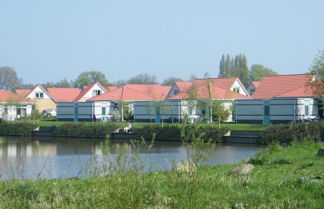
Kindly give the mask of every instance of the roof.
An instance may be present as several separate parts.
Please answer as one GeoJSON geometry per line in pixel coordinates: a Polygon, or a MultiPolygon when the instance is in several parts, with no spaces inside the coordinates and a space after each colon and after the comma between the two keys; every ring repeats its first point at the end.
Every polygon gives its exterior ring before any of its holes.
{"type": "Polygon", "coordinates": [[[275,97],[281,97],[285,96],[286,97],[291,96],[289,97],[294,97],[313,96],[310,90],[306,85],[315,75],[309,74],[294,74],[292,75],[279,75],[265,76],[262,80],[255,92],[252,98],[259,99],[269,99],[275,97]]]}
{"type": "Polygon", "coordinates": [[[193,83],[194,82],[175,82],[175,84],[178,88],[180,91],[181,92],[185,92],[190,89],[193,83]]]}
{"type": "Polygon", "coordinates": [[[254,85],[255,88],[258,88],[259,84],[260,86],[261,81],[252,81],[251,84],[254,85]]]}
{"type": "MultiPolygon", "coordinates": [[[[73,102],[77,102],[90,90],[93,86],[97,85],[97,84],[101,86],[102,85],[98,82],[94,82],[90,84],[86,86],[85,85],[83,89],[79,94],[79,95],[74,98],[73,102]]],[[[101,88],[105,89],[104,87],[101,88]]]]}
{"type": "Polygon", "coordinates": [[[153,98],[153,100],[164,100],[167,96],[171,88],[171,86],[163,86],[155,84],[128,84],[125,86],[149,96],[153,98]]]}
{"type": "Polygon", "coordinates": [[[197,98],[201,99],[206,98],[222,98],[226,99],[239,98],[241,99],[246,98],[251,98],[249,97],[230,90],[234,83],[238,78],[204,78],[202,79],[197,79],[192,82],[176,82],[176,84],[179,88],[181,92],[182,93],[180,93],[168,98],[169,99],[187,99],[188,97],[187,93],[192,86],[195,86],[197,90],[197,98]],[[209,89],[208,86],[208,82],[210,82],[209,89]],[[180,88],[181,85],[182,91],[180,88]]]}
{"type": "Polygon", "coordinates": [[[8,91],[0,90],[0,102],[32,102],[31,100],[27,99],[22,96],[12,93],[14,92],[8,91]]]}
{"type": "Polygon", "coordinates": [[[32,90],[30,89],[16,89],[15,91],[17,95],[24,97],[28,95],[27,94],[32,90]]]}
{"type": "Polygon", "coordinates": [[[47,91],[56,102],[72,102],[80,93],[80,89],[76,88],[47,88],[47,91]]]}
{"type": "Polygon", "coordinates": [[[120,101],[118,100],[125,101],[143,101],[152,100],[154,99],[150,96],[142,93],[127,86],[124,86],[103,94],[97,96],[89,99],[86,101],[104,101],[102,100],[109,101],[120,101]]]}
{"type": "MultiPolygon", "coordinates": [[[[240,99],[246,99],[250,98],[250,97],[240,94],[234,91],[229,90],[224,88],[214,85],[209,87],[205,86],[201,86],[197,88],[197,99],[204,99],[208,98],[219,99],[235,99],[233,98],[240,99]]],[[[182,92],[184,93],[177,94],[173,96],[168,98],[169,99],[171,100],[176,99],[188,99],[187,93],[186,92],[182,92]]]]}

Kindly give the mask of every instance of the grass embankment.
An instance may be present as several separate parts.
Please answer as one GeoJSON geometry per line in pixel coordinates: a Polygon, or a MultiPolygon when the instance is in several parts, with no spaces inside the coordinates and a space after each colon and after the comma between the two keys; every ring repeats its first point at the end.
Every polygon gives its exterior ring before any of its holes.
{"type": "Polygon", "coordinates": [[[126,208],[322,208],[324,204],[324,158],[316,155],[318,148],[324,145],[324,143],[304,142],[302,143],[294,143],[290,146],[285,148],[276,145],[272,145],[262,151],[254,158],[249,161],[256,165],[251,174],[240,176],[233,176],[228,173],[238,165],[229,165],[210,167],[200,167],[196,170],[191,172],[180,172],[176,171],[166,172],[153,172],[140,175],[132,170],[119,175],[81,179],[37,180],[13,180],[0,182],[0,208],[126,208]]]}

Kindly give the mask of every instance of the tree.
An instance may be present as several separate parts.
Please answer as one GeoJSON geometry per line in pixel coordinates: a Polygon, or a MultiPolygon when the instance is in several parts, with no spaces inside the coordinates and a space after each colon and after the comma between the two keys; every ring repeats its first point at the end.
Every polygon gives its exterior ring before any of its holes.
{"type": "Polygon", "coordinates": [[[70,82],[65,78],[55,84],[56,87],[59,88],[71,88],[72,86],[72,82],[70,82]]]}
{"type": "Polygon", "coordinates": [[[119,87],[124,86],[128,83],[127,82],[126,80],[119,80],[114,82],[113,81],[112,85],[115,86],[119,87]]]}
{"type": "Polygon", "coordinates": [[[150,75],[146,73],[143,73],[139,74],[131,78],[126,82],[129,84],[157,84],[156,80],[156,76],[150,75]]]}
{"type": "Polygon", "coordinates": [[[170,77],[166,79],[162,82],[163,87],[164,86],[170,86],[174,84],[174,83],[180,81],[184,81],[180,78],[176,77],[170,77]]]}
{"type": "Polygon", "coordinates": [[[315,79],[310,81],[309,81],[307,85],[310,86],[314,94],[314,95],[322,97],[324,96],[324,50],[320,50],[314,59],[312,64],[309,70],[310,73],[315,74],[315,79]]]}
{"type": "Polygon", "coordinates": [[[230,55],[222,55],[222,57],[220,61],[220,66],[218,78],[239,77],[243,84],[248,85],[249,83],[249,73],[248,69],[246,56],[242,54],[238,54],[240,55],[235,55],[235,57],[231,58],[230,55]]]}
{"type": "Polygon", "coordinates": [[[220,128],[220,123],[226,121],[229,116],[229,111],[225,108],[222,100],[213,100],[212,105],[212,113],[213,121],[218,121],[219,126],[220,128]]]}
{"type": "Polygon", "coordinates": [[[18,78],[16,71],[13,68],[6,66],[2,67],[0,67],[0,89],[9,90],[11,90],[18,86],[19,86],[22,84],[22,80],[18,78]]]}
{"type": "Polygon", "coordinates": [[[98,82],[102,84],[104,86],[108,86],[109,84],[109,83],[104,74],[104,73],[97,71],[88,71],[86,72],[82,72],[74,82],[74,86],[78,88],[82,88],[85,86],[90,84],[94,82],[98,82]]]}
{"type": "Polygon", "coordinates": [[[260,64],[253,64],[250,69],[250,71],[249,76],[251,81],[261,81],[264,76],[277,75],[278,73],[269,68],[266,67],[260,64]]]}

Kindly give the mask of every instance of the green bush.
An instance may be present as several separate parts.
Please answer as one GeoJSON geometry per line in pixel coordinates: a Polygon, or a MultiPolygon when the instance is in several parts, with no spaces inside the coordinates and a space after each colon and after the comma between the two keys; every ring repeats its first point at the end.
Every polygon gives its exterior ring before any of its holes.
{"type": "Polygon", "coordinates": [[[32,123],[26,122],[22,123],[0,123],[0,135],[3,136],[30,136],[32,135],[32,131],[37,127],[37,125],[32,123]]]}
{"type": "Polygon", "coordinates": [[[57,127],[54,133],[55,136],[66,137],[71,137],[100,138],[105,138],[110,135],[118,128],[115,124],[107,123],[67,123],[61,125],[57,127]]]}
{"type": "Polygon", "coordinates": [[[181,126],[181,125],[177,126],[173,125],[164,125],[163,127],[160,125],[148,125],[143,127],[143,128],[139,130],[139,135],[147,139],[151,139],[155,133],[155,139],[162,141],[173,141],[186,140],[190,141],[194,139],[200,138],[206,141],[211,140],[215,142],[220,142],[224,134],[229,130],[225,128],[216,128],[215,126],[199,125],[185,125],[181,126]]]}
{"type": "Polygon", "coordinates": [[[293,141],[301,141],[306,140],[319,141],[324,138],[324,122],[312,122],[310,123],[295,123],[275,125],[269,126],[263,133],[261,137],[261,142],[267,144],[274,143],[272,142],[277,142],[281,144],[289,144],[293,141]]]}

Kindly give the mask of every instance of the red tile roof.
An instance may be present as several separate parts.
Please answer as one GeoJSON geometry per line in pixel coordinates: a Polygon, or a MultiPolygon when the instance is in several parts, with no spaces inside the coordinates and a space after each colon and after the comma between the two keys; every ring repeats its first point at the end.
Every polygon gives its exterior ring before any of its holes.
{"type": "Polygon", "coordinates": [[[167,96],[171,88],[171,86],[164,86],[153,84],[128,84],[125,86],[142,93],[151,97],[155,100],[164,100],[167,96]]]}
{"type": "Polygon", "coordinates": [[[123,86],[125,87],[121,87],[114,90],[97,96],[89,99],[86,101],[100,101],[104,100],[111,101],[120,101],[118,100],[125,101],[143,101],[152,100],[154,99],[150,96],[142,93],[127,86],[123,86]]]}
{"type": "Polygon", "coordinates": [[[80,93],[80,89],[76,88],[47,88],[47,91],[50,95],[55,101],[56,102],[72,102],[80,93]]]}
{"type": "Polygon", "coordinates": [[[15,94],[10,91],[8,91],[0,90],[0,102],[32,102],[31,100],[27,99],[22,96],[15,94]]]}
{"type": "Polygon", "coordinates": [[[310,90],[305,86],[309,80],[313,78],[314,76],[315,75],[307,74],[295,74],[293,75],[281,75],[265,76],[262,80],[255,92],[253,96],[253,98],[258,99],[268,99],[279,96],[281,97],[284,96],[296,97],[300,97],[308,95],[308,96],[312,96],[312,94],[310,90]]]}
{"type": "MultiPolygon", "coordinates": [[[[201,86],[197,88],[197,99],[204,99],[208,98],[219,99],[235,99],[233,98],[240,99],[247,99],[251,97],[249,97],[227,89],[213,85],[208,89],[208,87],[206,86],[201,86]]],[[[169,99],[171,100],[176,99],[188,99],[187,91],[182,93],[178,94],[168,98],[169,99]]]]}
{"type": "MultiPolygon", "coordinates": [[[[78,102],[83,96],[84,98],[84,96],[91,88],[97,84],[102,85],[98,82],[94,82],[90,84],[86,86],[85,85],[82,91],[80,93],[73,101],[74,102],[78,102]]],[[[105,89],[104,86],[103,88],[105,89]]]]}
{"type": "Polygon", "coordinates": [[[192,82],[176,82],[176,84],[179,88],[181,92],[181,93],[178,94],[168,98],[169,99],[186,99],[188,98],[188,94],[187,94],[189,90],[192,86],[195,86],[197,90],[197,98],[201,99],[206,98],[222,98],[226,99],[237,98],[251,98],[247,96],[246,96],[230,90],[230,89],[234,83],[237,79],[238,78],[212,78],[204,79],[206,78],[202,79],[197,79],[192,82]],[[209,91],[208,88],[207,82],[211,82],[210,83],[209,91]],[[181,85],[181,90],[180,88],[181,85]]]}
{"type": "Polygon", "coordinates": [[[24,97],[28,95],[27,94],[32,90],[28,89],[16,89],[15,91],[17,95],[24,97]]]}
{"type": "Polygon", "coordinates": [[[113,86],[109,86],[107,87],[104,88],[108,91],[111,91],[117,89],[119,87],[113,86]]]}
{"type": "Polygon", "coordinates": [[[255,88],[258,88],[259,84],[260,86],[261,81],[252,81],[251,83],[253,84],[255,88]]]}

